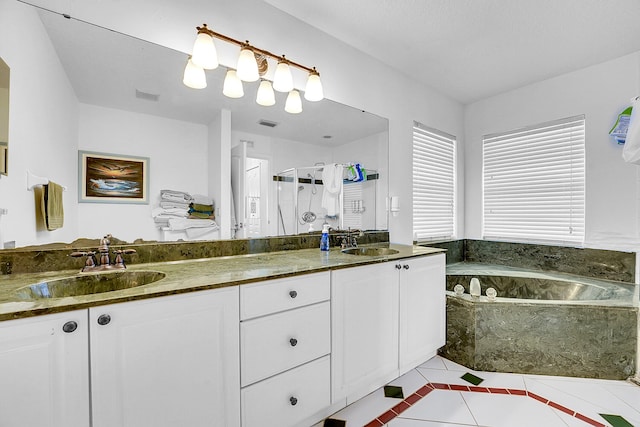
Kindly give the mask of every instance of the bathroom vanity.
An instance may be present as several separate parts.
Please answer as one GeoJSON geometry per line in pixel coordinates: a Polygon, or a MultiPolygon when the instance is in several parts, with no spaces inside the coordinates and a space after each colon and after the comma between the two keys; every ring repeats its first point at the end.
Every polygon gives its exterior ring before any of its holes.
{"type": "Polygon", "coordinates": [[[16,296],[26,285],[78,272],[54,272],[5,276],[0,279],[0,374],[5,385],[0,391],[0,425],[103,426],[309,426],[433,356],[445,340],[445,256],[441,249],[391,245],[399,253],[379,256],[353,256],[334,249],[325,255],[310,249],[130,266],[131,271],[152,270],[164,273],[165,278],[147,285],[118,291],[72,297],[31,299],[16,296]]]}

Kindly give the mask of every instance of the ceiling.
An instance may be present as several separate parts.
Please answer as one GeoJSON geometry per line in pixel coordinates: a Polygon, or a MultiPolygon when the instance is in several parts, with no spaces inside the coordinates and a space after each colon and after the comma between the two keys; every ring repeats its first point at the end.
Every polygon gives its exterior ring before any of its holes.
{"type": "Polygon", "coordinates": [[[640,50],[640,0],[353,0],[326,0],[320,1],[286,0],[264,0],[268,3],[401,71],[412,78],[466,104],[519,87],[602,62],[640,50]]]}

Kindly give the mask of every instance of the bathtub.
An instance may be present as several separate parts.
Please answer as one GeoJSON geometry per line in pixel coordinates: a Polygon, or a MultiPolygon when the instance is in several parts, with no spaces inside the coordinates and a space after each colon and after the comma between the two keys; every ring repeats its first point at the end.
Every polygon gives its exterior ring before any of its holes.
{"type": "Polygon", "coordinates": [[[593,279],[559,273],[526,270],[503,266],[467,263],[447,265],[447,343],[439,352],[445,357],[475,370],[613,379],[625,379],[634,375],[636,363],[638,311],[638,287],[633,284],[593,279]],[[470,297],[469,282],[474,276],[479,279],[482,291],[481,297],[470,297]],[[497,290],[497,298],[492,301],[484,295],[489,286],[497,290]],[[458,297],[452,290],[457,283],[465,287],[465,293],[458,297]]]}

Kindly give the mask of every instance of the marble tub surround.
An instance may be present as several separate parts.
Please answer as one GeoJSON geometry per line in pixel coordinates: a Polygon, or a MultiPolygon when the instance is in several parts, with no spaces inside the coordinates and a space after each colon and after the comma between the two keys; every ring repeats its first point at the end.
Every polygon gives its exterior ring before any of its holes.
{"type": "Polygon", "coordinates": [[[515,303],[499,301],[484,303],[447,295],[447,344],[439,350],[442,356],[472,369],[484,371],[610,379],[627,379],[635,373],[637,342],[637,308],[606,306],[515,303]]]}
{"type": "Polygon", "coordinates": [[[467,263],[447,265],[447,343],[440,351],[441,355],[470,368],[488,371],[614,379],[627,379],[635,373],[637,347],[638,287],[632,284],[589,278],[561,273],[533,271],[509,267],[467,263]],[[478,299],[469,295],[469,280],[473,277],[479,278],[483,294],[478,299]],[[490,301],[484,294],[489,285],[499,290],[495,301],[490,301]],[[451,290],[458,282],[465,287],[466,293],[457,297],[451,290]],[[513,292],[508,289],[508,285],[517,286],[513,292]],[[520,299],[523,295],[537,299],[520,299]]]}
{"type": "MultiPolygon", "coordinates": [[[[251,239],[241,239],[182,242],[153,242],[139,241],[128,243],[116,238],[111,238],[111,250],[124,249],[136,249],[136,254],[125,255],[125,263],[129,266],[137,264],[197,259],[304,249],[319,248],[321,234],[317,232],[292,236],[285,236],[251,239]]],[[[94,250],[98,248],[100,239],[80,239],[70,243],[59,243],[5,250],[0,251],[0,275],[54,271],[62,271],[72,269],[80,270],[84,264],[84,258],[72,258],[68,255],[74,251],[94,250]]],[[[358,240],[360,245],[389,243],[389,231],[366,231],[358,240]]],[[[340,245],[340,232],[331,232],[330,243],[333,248],[340,245]]]]}
{"type": "Polygon", "coordinates": [[[497,292],[497,298],[525,300],[534,303],[538,301],[556,304],[613,305],[633,307],[638,305],[638,286],[630,283],[598,279],[563,273],[532,270],[506,266],[461,262],[447,265],[447,289],[453,296],[453,289],[456,284],[461,284],[465,289],[464,298],[471,298],[469,294],[470,280],[475,277],[479,279],[482,297],[477,301],[488,301],[484,295],[489,287],[493,287],[497,292]]]}
{"type": "Polygon", "coordinates": [[[224,256],[209,258],[130,265],[126,271],[155,271],[167,275],[162,279],[150,284],[117,291],[60,298],[36,298],[32,300],[25,299],[20,289],[33,284],[78,275],[78,269],[70,270],[15,274],[0,276],[0,321],[91,307],[115,303],[235,285],[271,279],[337,269],[433,254],[443,252],[443,249],[389,244],[381,245],[398,250],[397,254],[377,256],[355,256],[342,253],[339,248],[333,248],[328,252],[321,252],[318,248],[271,252],[243,255],[224,256]]]}
{"type": "Polygon", "coordinates": [[[636,254],[632,252],[625,252],[608,250],[516,243],[498,242],[478,240],[465,240],[464,260],[469,262],[504,265],[529,269],[560,272],[595,278],[625,282],[635,283],[635,270],[636,254]]]}

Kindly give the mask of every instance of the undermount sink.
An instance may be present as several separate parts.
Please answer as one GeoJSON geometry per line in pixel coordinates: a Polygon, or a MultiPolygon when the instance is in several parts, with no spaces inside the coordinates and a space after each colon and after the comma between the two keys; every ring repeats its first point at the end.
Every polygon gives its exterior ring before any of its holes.
{"type": "Polygon", "coordinates": [[[356,247],[352,248],[343,249],[342,252],[346,254],[354,255],[369,256],[382,256],[396,254],[400,251],[394,249],[383,247],[356,247]]]}
{"type": "Polygon", "coordinates": [[[127,289],[153,283],[165,277],[165,273],[153,271],[119,271],[113,272],[94,274],[83,274],[75,276],[45,281],[18,289],[16,292],[17,297],[23,300],[70,297],[102,293],[127,289]]]}

